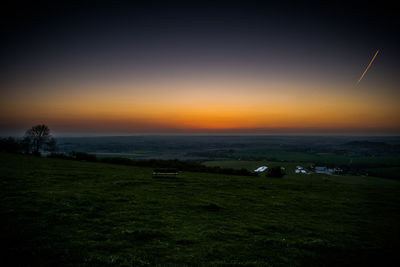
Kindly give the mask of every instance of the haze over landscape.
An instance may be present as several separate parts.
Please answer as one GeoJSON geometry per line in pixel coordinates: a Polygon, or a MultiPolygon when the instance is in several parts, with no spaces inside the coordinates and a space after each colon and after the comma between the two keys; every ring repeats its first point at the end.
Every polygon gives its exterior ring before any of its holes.
{"type": "Polygon", "coordinates": [[[397,19],[387,6],[349,5],[344,8],[340,3],[327,5],[273,4],[252,1],[245,5],[240,1],[220,2],[216,4],[180,2],[121,4],[110,5],[106,2],[93,6],[85,1],[76,6],[68,4],[37,6],[33,3],[4,10],[1,51],[3,59],[1,63],[0,135],[20,135],[30,126],[36,123],[50,124],[55,136],[166,134],[224,134],[357,135],[398,135],[400,131],[399,78],[398,74],[399,64],[397,19]],[[361,82],[356,83],[378,48],[381,51],[361,82]]]}

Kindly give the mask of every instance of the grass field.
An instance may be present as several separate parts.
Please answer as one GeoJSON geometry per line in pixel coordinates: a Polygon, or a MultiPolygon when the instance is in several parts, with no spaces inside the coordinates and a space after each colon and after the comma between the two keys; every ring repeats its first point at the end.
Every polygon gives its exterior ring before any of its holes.
{"type": "Polygon", "coordinates": [[[119,266],[192,265],[215,266],[385,266],[399,264],[400,232],[400,183],[396,181],[370,177],[326,177],[319,175],[301,177],[287,174],[283,179],[259,177],[247,177],[188,172],[180,173],[178,177],[152,178],[152,169],[65,160],[40,158],[18,155],[0,154],[0,197],[2,262],[9,266],[20,265],[119,266]]]}

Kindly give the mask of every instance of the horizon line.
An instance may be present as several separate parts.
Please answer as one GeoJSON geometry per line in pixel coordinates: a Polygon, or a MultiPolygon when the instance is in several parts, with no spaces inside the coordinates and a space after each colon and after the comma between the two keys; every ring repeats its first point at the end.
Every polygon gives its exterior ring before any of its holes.
{"type": "MultiPolygon", "coordinates": [[[[95,138],[118,137],[372,137],[370,138],[378,137],[382,138],[389,137],[400,138],[400,134],[374,134],[376,135],[368,134],[306,134],[289,134],[285,133],[279,134],[220,134],[212,133],[214,134],[179,134],[175,133],[173,134],[140,134],[118,135],[111,134],[109,135],[79,134],[61,135],[56,135],[52,134],[51,136],[55,138],[95,138]]],[[[0,135],[0,138],[9,138],[7,137],[18,138],[23,137],[23,135],[0,135]]]]}

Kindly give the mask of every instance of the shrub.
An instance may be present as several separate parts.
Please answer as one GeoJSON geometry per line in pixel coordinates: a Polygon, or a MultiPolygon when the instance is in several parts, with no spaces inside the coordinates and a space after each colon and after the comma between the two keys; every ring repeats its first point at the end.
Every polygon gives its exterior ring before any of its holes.
{"type": "Polygon", "coordinates": [[[282,178],[285,174],[284,170],[279,166],[276,166],[268,168],[266,174],[265,173],[266,177],[282,178]]]}

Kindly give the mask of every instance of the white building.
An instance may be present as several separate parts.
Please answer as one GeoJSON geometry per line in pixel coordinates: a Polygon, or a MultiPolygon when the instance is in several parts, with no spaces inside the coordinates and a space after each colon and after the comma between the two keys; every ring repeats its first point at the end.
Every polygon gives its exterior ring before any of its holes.
{"type": "Polygon", "coordinates": [[[327,167],[323,166],[316,166],[315,169],[315,173],[326,174],[330,175],[333,174],[333,169],[328,169],[327,167]]]}
{"type": "Polygon", "coordinates": [[[303,168],[305,167],[300,166],[296,166],[295,173],[307,174],[308,173],[307,169],[303,168]]]}
{"type": "Polygon", "coordinates": [[[263,172],[267,169],[269,168],[266,166],[262,166],[260,167],[259,167],[255,170],[253,171],[258,172],[263,172]]]}

